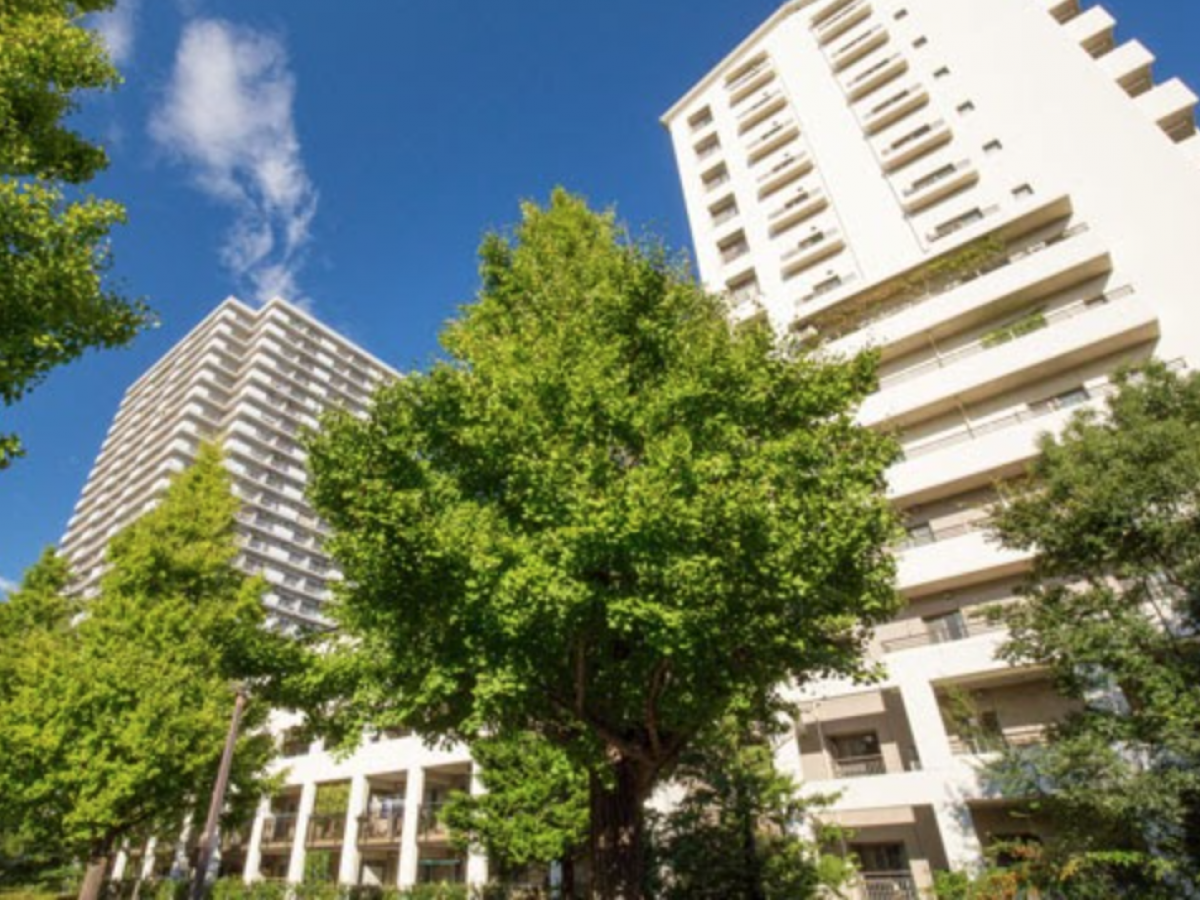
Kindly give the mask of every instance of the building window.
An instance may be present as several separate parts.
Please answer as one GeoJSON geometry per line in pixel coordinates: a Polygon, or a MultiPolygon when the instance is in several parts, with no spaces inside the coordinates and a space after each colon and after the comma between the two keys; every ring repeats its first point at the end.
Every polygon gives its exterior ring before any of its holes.
{"type": "Polygon", "coordinates": [[[1031,185],[1027,184],[1023,184],[1016,187],[1012,190],[1012,194],[1015,199],[1023,199],[1033,196],[1034,191],[1031,185]]]}
{"type": "Polygon", "coordinates": [[[966,115],[974,112],[976,108],[974,103],[971,101],[966,101],[957,106],[957,112],[961,115],[966,115]]]}
{"type": "Polygon", "coordinates": [[[840,778],[860,777],[887,774],[878,735],[875,731],[864,732],[830,737],[829,741],[835,777],[840,778]]]}
{"type": "Polygon", "coordinates": [[[993,154],[1001,151],[1003,148],[1002,142],[998,139],[994,139],[985,144],[983,148],[986,153],[993,154]]]}
{"type": "Polygon", "coordinates": [[[933,76],[936,79],[941,79],[947,77],[950,73],[950,68],[944,66],[934,71],[933,76]]]}
{"type": "Polygon", "coordinates": [[[928,44],[928,38],[924,36],[921,36],[914,40],[912,45],[914,49],[920,49],[928,44]]]}
{"type": "Polygon", "coordinates": [[[701,110],[689,118],[689,124],[693,131],[698,131],[710,125],[713,121],[713,117],[710,108],[706,107],[701,110]]]}

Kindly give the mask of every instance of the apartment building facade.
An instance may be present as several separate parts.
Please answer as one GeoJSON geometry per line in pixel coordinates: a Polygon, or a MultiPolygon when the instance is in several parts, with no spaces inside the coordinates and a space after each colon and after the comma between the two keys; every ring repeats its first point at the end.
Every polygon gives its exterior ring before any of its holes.
{"type": "MultiPolygon", "coordinates": [[[[327,530],[308,504],[306,456],[299,439],[302,429],[316,427],[321,412],[336,406],[363,414],[372,391],[398,373],[299,308],[278,298],[256,308],[230,297],[221,304],[127,390],[59,547],[85,595],[95,591],[104,568],[104,548],[109,538],[159,500],[172,475],[192,463],[201,441],[220,440],[241,506],[238,518],[241,569],[265,578],[268,626],[291,634],[330,626],[323,609],[339,573],[321,545],[327,530]]],[[[305,873],[343,882],[403,886],[425,881],[486,881],[486,860],[453,850],[436,814],[450,791],[477,788],[465,749],[430,748],[413,736],[397,733],[372,735],[350,758],[338,758],[318,744],[297,745],[282,716],[277,721],[285,786],[278,796],[264,799],[251,829],[222,837],[221,870],[254,878],[302,879],[305,873]]],[[[155,878],[186,870],[196,830],[188,827],[174,841],[163,837],[143,847],[127,848],[117,861],[113,876],[155,878]]]]}
{"type": "Polygon", "coordinates": [[[995,654],[1005,635],[979,611],[1011,601],[1031,558],[991,544],[985,531],[998,483],[1021,477],[1042,432],[1055,431],[1081,406],[1102,404],[1118,366],[1154,357],[1188,366],[1196,364],[1200,334],[1194,247],[1200,232],[1200,140],[1194,121],[1195,94],[1177,80],[1155,83],[1152,54],[1136,40],[1118,42],[1113,18],[1100,5],[1082,9],[1075,0],[795,0],[784,5],[689,91],[662,118],[672,138],[701,275],[710,288],[727,293],[735,318],[766,316],[780,333],[832,354],[880,352],[880,388],[862,405],[860,421],[897,434],[904,456],[888,473],[890,496],[906,522],[907,536],[895,550],[904,611],[877,631],[869,652],[887,674],[879,685],[822,682],[799,689],[800,720],[779,761],[816,793],[841,793],[829,817],[853,830],[849,846],[861,862],[864,897],[917,897],[937,869],[976,866],[989,843],[1048,827],[988,793],[978,767],[998,746],[1040,741],[1049,725],[1072,710],[1042,671],[1006,666],[995,654]]]}

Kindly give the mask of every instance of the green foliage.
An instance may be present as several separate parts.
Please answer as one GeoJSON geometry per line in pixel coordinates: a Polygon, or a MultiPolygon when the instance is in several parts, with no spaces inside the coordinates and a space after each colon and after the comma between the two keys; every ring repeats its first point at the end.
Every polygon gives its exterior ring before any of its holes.
{"type": "Polygon", "coordinates": [[[471,744],[472,757],[481,769],[481,779],[485,792],[475,795],[460,793],[452,795],[441,815],[459,849],[475,848],[486,853],[494,867],[508,869],[548,863],[577,855],[583,847],[587,836],[589,820],[587,776],[562,749],[527,731],[511,737],[488,737],[471,744]]]}
{"type": "Polygon", "coordinates": [[[1016,319],[985,333],[981,339],[982,344],[986,349],[998,346],[1047,327],[1047,321],[1043,309],[1036,309],[1025,313],[1016,319]]]}
{"type": "MultiPolygon", "coordinates": [[[[204,447],[195,466],[175,478],[160,504],[117,535],[108,546],[109,569],[80,621],[71,624],[72,603],[55,597],[64,575],[60,562],[44,556],[14,597],[18,616],[33,608],[48,612],[31,617],[43,623],[10,641],[4,620],[15,614],[10,603],[0,607],[0,665],[6,673],[0,703],[0,823],[28,841],[58,847],[76,859],[108,856],[121,840],[177,829],[187,810],[206,807],[232,710],[234,683],[264,679],[283,654],[275,645],[283,639],[264,632],[260,584],[233,569],[235,500],[217,449],[204,447]]],[[[262,773],[273,755],[273,741],[265,729],[266,704],[252,702],[244,718],[231,778],[229,826],[245,820],[269,785],[262,773]]]]}
{"type": "MultiPolygon", "coordinates": [[[[111,7],[113,0],[11,0],[0,6],[0,402],[10,406],[40,382],[52,368],[80,357],[88,348],[123,346],[151,321],[146,307],[104,287],[104,277],[111,264],[108,236],[113,225],[125,222],[124,208],[113,202],[80,195],[72,186],[86,182],[107,165],[105,152],[62,124],[76,109],[79,92],[112,89],[120,80],[95,33],[81,25],[83,15],[111,7]]],[[[0,469],[22,453],[16,435],[0,435],[0,469]]]]}
{"type": "MultiPolygon", "coordinates": [[[[614,798],[611,814],[640,816],[641,803],[694,739],[733,708],[765,714],[787,676],[862,672],[866,628],[893,611],[892,562],[884,548],[896,526],[882,492],[884,469],[896,456],[894,442],[854,423],[854,408],[875,384],[873,358],[837,362],[779,352],[767,326],[730,327],[719,299],[704,294],[686,270],[657,245],[630,240],[612,219],[559,190],[547,208],[525,205],[521,224],[508,236],[492,235],[482,244],[482,294],[442,336],[448,358],[379,392],[368,420],[334,412],[310,443],[313,501],[335,532],[328,546],[346,573],[335,612],[347,640],[337,642],[329,663],[353,693],[339,720],[348,734],[392,716],[431,737],[473,740],[482,734],[533,730],[564,749],[592,778],[592,793],[614,798]]],[[[593,815],[593,830],[613,827],[611,818],[593,815]]]]}
{"type": "Polygon", "coordinates": [[[1037,808],[1052,819],[1056,836],[1045,845],[1045,871],[1077,892],[1095,889],[1094,896],[1179,897],[1200,871],[1200,648],[1194,640],[1200,621],[1200,383],[1196,374],[1180,376],[1156,363],[1141,371],[1121,374],[1106,413],[1078,413],[1059,439],[1044,438],[1031,489],[1012,496],[995,521],[999,536],[1008,547],[1036,549],[1039,553],[1025,601],[1007,615],[1012,632],[1003,654],[1014,663],[1047,665],[1065,693],[1085,702],[1085,710],[1057,729],[1048,747],[1009,753],[991,773],[1008,793],[1035,798],[1037,808]]]}
{"type": "Polygon", "coordinates": [[[823,855],[818,844],[804,840],[795,833],[802,822],[813,824],[811,808],[826,805],[824,800],[801,799],[796,782],[775,768],[771,734],[760,728],[748,731],[728,720],[686,754],[675,776],[687,791],[679,806],[662,816],[655,829],[656,860],[663,869],[663,886],[653,895],[664,900],[700,900],[704,897],[725,900],[797,900],[822,896],[843,886],[852,874],[839,858],[823,855]]]}
{"type": "Polygon", "coordinates": [[[330,815],[345,814],[349,805],[350,786],[348,782],[337,782],[318,785],[313,812],[322,815],[330,815]]]}

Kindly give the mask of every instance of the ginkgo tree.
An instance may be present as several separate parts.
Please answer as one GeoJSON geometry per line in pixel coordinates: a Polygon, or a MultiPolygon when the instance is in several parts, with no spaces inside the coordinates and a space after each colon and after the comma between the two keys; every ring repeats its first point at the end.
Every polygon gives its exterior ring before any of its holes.
{"type": "MultiPolygon", "coordinates": [[[[82,603],[64,599],[65,571],[61,561],[48,554],[28,573],[22,587],[0,609],[0,827],[26,844],[54,847],[88,864],[80,898],[96,898],[108,862],[123,842],[178,834],[189,814],[200,824],[217,770],[237,686],[271,683],[295,653],[286,640],[263,629],[262,582],[237,571],[234,517],[238,504],[216,448],[204,447],[195,465],[175,478],[159,505],[114,536],[107,551],[108,569],[97,596],[82,603]]],[[[251,701],[234,757],[227,820],[245,817],[268,788],[267,766],[274,754],[274,741],[264,727],[268,705],[251,701]]]]}
{"type": "Polygon", "coordinates": [[[760,720],[774,707],[781,683],[861,670],[865,629],[895,609],[888,543],[895,525],[883,492],[883,471],[896,455],[895,443],[855,422],[856,405],[874,386],[874,361],[867,357],[842,361],[787,351],[765,325],[731,326],[722,300],[703,291],[683,264],[652,240],[630,238],[609,213],[595,213],[580,199],[558,190],[545,208],[528,203],[515,230],[489,236],[481,246],[481,292],[442,335],[446,358],[379,391],[367,419],[334,412],[310,443],[313,501],[334,532],[328,546],[345,573],[335,609],[342,630],[328,663],[353,689],[341,712],[348,732],[390,716],[430,736],[471,740],[482,734],[534,733],[563,748],[588,773],[591,867],[596,897],[642,896],[644,803],[696,737],[733,709],[760,720]]]}

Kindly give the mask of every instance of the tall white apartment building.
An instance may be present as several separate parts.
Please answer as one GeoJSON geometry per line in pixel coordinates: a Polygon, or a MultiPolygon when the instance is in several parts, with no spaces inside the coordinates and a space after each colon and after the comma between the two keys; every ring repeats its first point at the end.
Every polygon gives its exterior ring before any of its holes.
{"type": "Polygon", "coordinates": [[[768,316],[777,330],[839,355],[876,347],[881,355],[880,389],[863,403],[861,422],[897,434],[905,455],[888,473],[890,495],[906,522],[907,538],[896,550],[904,611],[877,631],[869,652],[886,674],[879,684],[820,683],[803,688],[800,723],[780,759],[815,792],[842,792],[829,816],[852,829],[849,847],[862,862],[864,897],[917,897],[937,869],[977,866],[988,842],[1044,829],[1036,818],[1015,818],[1007,801],[988,795],[977,768],[1000,743],[1036,742],[1070,708],[1039,670],[1008,667],[994,656],[1005,636],[978,614],[982,607],[1010,600],[1031,559],[990,544],[984,529],[998,482],[1019,476],[1036,453],[1037,435],[1060,428],[1077,407],[1100,402],[1118,365],[1154,356],[1192,366],[1200,355],[1200,141],[1192,114],[1196,96],[1176,79],[1155,84],[1152,54],[1137,41],[1119,42],[1109,13],[1066,0],[795,0],[784,5],[664,114],[676,154],[701,275],[710,288],[729,292],[735,317],[768,316]]]}
{"type": "MultiPolygon", "coordinates": [[[[220,439],[239,500],[240,567],[267,579],[268,624],[292,633],[329,625],[321,611],[332,579],[341,577],[320,543],[326,530],[305,499],[306,457],[298,438],[303,427],[316,427],[321,412],[337,405],[362,414],[372,390],[398,373],[295,306],[277,298],[257,309],[230,297],[221,304],[127,390],[60,546],[83,592],[94,592],[104,567],[104,548],[109,538],[158,501],[173,474],[193,462],[200,441],[220,439]]],[[[251,828],[222,840],[222,872],[300,881],[306,874],[344,883],[405,886],[425,881],[486,881],[487,860],[455,851],[436,814],[450,791],[478,789],[465,748],[432,748],[408,734],[375,734],[350,758],[337,757],[318,744],[297,744],[280,719],[281,755],[276,767],[285,778],[278,796],[264,799],[251,828]]],[[[121,854],[114,877],[160,877],[187,867],[187,832],[178,842],[162,839],[121,854]]]]}
{"type": "Polygon", "coordinates": [[[361,413],[374,388],[397,373],[296,307],[277,299],[255,309],[231,297],[221,304],[127,390],[60,545],[82,590],[94,591],[104,567],[104,548],[109,538],[158,501],[172,474],[191,464],[201,441],[220,439],[242,508],[238,517],[243,570],[263,575],[270,586],[266,597],[271,624],[287,631],[324,626],[321,609],[336,571],[320,542],[326,530],[307,503],[305,454],[297,439],[303,427],[315,427],[322,411],[338,405],[361,413]]]}

